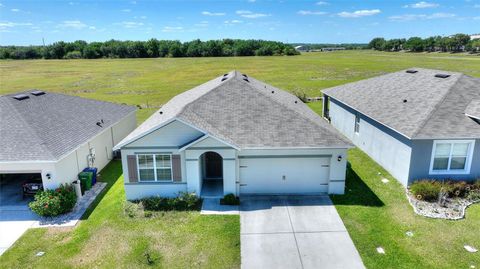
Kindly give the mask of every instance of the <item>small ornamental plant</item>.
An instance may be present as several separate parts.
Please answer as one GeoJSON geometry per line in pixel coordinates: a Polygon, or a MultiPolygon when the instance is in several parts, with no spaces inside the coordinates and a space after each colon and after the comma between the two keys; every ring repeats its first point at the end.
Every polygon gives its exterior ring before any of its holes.
{"type": "Polygon", "coordinates": [[[61,185],[61,186],[54,190],[46,190],[38,192],[35,196],[33,201],[29,203],[29,206],[32,211],[41,216],[49,216],[47,217],[57,216],[71,211],[74,207],[76,203],[77,199],[73,186],[70,184],[61,185]]]}
{"type": "Polygon", "coordinates": [[[443,183],[435,180],[419,180],[410,185],[409,190],[417,200],[420,200],[430,202],[434,202],[438,201],[441,196],[444,195],[449,198],[455,199],[456,198],[464,198],[475,197],[480,191],[480,185],[478,179],[476,182],[456,181],[450,180],[443,183]]]}
{"type": "Polygon", "coordinates": [[[232,193],[226,195],[220,200],[220,204],[223,205],[239,205],[240,203],[240,201],[238,197],[237,197],[232,193]]]}

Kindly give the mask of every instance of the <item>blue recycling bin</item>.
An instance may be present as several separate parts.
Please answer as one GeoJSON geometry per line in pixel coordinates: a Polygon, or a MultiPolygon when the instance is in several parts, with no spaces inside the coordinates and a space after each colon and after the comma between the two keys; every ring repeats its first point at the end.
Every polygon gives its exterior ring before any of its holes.
{"type": "Polygon", "coordinates": [[[92,186],[96,184],[97,178],[97,171],[98,169],[94,167],[88,167],[84,169],[83,172],[91,172],[93,173],[92,182],[92,186]]]}

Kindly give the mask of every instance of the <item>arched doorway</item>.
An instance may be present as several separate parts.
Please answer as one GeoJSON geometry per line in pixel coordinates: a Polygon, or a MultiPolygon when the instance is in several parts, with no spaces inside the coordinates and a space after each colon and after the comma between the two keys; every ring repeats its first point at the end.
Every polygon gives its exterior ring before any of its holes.
{"type": "Polygon", "coordinates": [[[221,155],[215,152],[210,151],[203,153],[200,157],[200,172],[202,184],[201,190],[201,196],[206,197],[219,197],[223,196],[223,159],[221,155]]]}

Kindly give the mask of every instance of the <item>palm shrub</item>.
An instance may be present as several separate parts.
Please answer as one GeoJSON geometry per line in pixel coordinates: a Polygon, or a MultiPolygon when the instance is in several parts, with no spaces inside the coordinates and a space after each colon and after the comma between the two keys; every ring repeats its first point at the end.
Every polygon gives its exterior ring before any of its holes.
{"type": "Polygon", "coordinates": [[[442,189],[443,184],[437,181],[433,180],[419,180],[410,185],[410,190],[413,195],[419,200],[427,201],[432,202],[437,200],[442,189]]]}
{"type": "Polygon", "coordinates": [[[73,186],[70,184],[61,185],[61,186],[54,190],[49,190],[39,191],[35,196],[33,201],[29,203],[29,207],[30,207],[32,211],[41,216],[57,216],[71,211],[74,207],[76,203],[77,199],[73,186]]]}

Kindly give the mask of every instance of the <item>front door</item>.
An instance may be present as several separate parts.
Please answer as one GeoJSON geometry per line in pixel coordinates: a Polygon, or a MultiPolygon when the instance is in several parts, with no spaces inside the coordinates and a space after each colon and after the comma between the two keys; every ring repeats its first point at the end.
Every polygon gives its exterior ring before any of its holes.
{"type": "Polygon", "coordinates": [[[223,173],[222,162],[222,157],[218,154],[214,152],[206,152],[205,155],[205,177],[208,179],[217,179],[222,178],[223,173]]]}

